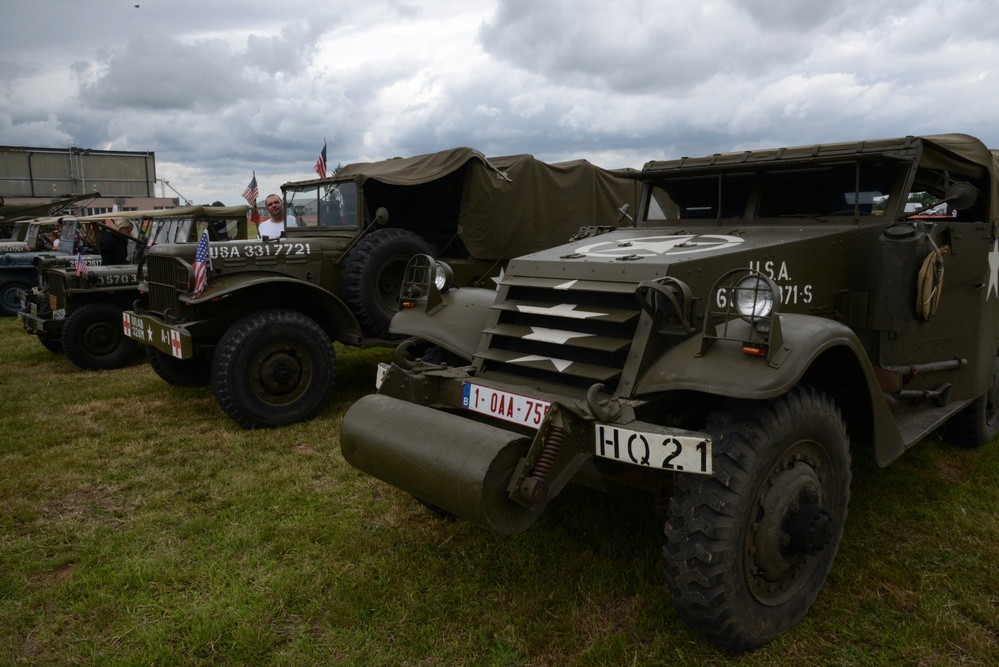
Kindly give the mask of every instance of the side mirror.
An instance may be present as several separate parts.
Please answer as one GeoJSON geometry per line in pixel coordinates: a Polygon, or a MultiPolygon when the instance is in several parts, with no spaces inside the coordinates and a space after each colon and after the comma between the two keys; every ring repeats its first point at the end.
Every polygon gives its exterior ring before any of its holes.
{"type": "Polygon", "coordinates": [[[944,197],[941,202],[949,202],[957,209],[966,209],[972,206],[977,198],[977,189],[969,183],[965,182],[957,182],[948,187],[944,197]]]}
{"type": "Polygon", "coordinates": [[[383,225],[387,223],[389,219],[389,214],[386,208],[380,206],[376,211],[375,217],[373,222],[377,225],[383,225]]]}
{"type": "Polygon", "coordinates": [[[973,205],[977,198],[977,189],[969,183],[965,182],[956,182],[948,186],[943,198],[935,200],[910,213],[906,214],[903,219],[908,219],[921,214],[926,211],[939,205],[945,203],[950,203],[956,209],[966,209],[973,205]]]}

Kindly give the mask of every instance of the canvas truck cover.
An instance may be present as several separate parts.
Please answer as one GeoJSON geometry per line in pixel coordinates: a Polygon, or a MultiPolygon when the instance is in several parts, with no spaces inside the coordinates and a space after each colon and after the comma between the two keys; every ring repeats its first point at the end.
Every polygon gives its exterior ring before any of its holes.
{"type": "Polygon", "coordinates": [[[362,190],[366,181],[374,180],[391,185],[417,185],[434,181],[463,169],[458,234],[472,256],[482,259],[508,258],[565,243],[580,227],[589,225],[630,226],[632,220],[617,213],[627,203],[629,215],[635,215],[640,188],[637,182],[624,176],[636,170],[610,170],[599,168],[584,160],[550,164],[537,160],[528,154],[488,158],[475,149],[463,147],[430,154],[370,163],[348,164],[336,175],[335,180],[353,179],[362,190]]]}

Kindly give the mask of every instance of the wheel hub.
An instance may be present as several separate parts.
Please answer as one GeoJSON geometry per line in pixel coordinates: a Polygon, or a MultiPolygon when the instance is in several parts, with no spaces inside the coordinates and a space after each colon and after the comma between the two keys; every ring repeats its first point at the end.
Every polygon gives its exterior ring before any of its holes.
{"type": "Polygon", "coordinates": [[[261,366],[260,378],[262,387],[269,393],[273,395],[283,395],[289,393],[297,387],[303,375],[301,365],[295,356],[287,352],[281,352],[268,357],[261,366]]]}
{"type": "Polygon", "coordinates": [[[822,506],[823,479],[821,473],[820,457],[811,457],[809,443],[800,443],[775,464],[757,497],[754,520],[750,523],[746,544],[746,561],[750,588],[757,599],[766,604],[778,604],[793,595],[814,559],[810,558],[821,552],[830,541],[832,533],[832,521],[827,509],[822,506]]]}

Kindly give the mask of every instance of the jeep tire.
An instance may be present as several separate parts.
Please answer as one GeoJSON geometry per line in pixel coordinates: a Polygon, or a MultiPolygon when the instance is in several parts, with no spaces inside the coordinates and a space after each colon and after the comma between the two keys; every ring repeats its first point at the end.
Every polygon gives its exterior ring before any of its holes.
{"type": "Polygon", "coordinates": [[[364,332],[369,335],[380,337],[387,335],[390,321],[398,308],[399,294],[406,266],[411,258],[418,254],[433,254],[432,247],[417,234],[402,229],[388,228],[372,232],[359,241],[349,253],[343,270],[342,293],[344,300],[356,316],[364,332]]]}
{"type": "Polygon", "coordinates": [[[89,303],[77,309],[66,318],[62,331],[62,346],[66,355],[75,365],[84,370],[107,370],[123,367],[134,357],[138,344],[124,334],[122,323],[123,317],[123,309],[111,303],[89,303]]]}
{"type": "Polygon", "coordinates": [[[311,419],[326,405],[332,396],[335,378],[335,354],[329,336],[314,320],[299,312],[283,309],[269,309],[248,315],[236,322],[220,340],[212,363],[211,382],[215,397],[223,411],[235,421],[248,428],[277,426],[311,419]]]}
{"type": "Polygon", "coordinates": [[[159,377],[171,385],[179,387],[200,387],[209,386],[211,379],[211,366],[209,362],[201,358],[186,359],[179,359],[161,351],[150,345],[145,345],[145,351],[148,362],[159,377]]]}
{"type": "Polygon", "coordinates": [[[714,475],[677,474],[675,495],[670,499],[666,547],[668,588],[679,615],[694,629],[732,650],[751,650],[765,644],[797,623],[814,603],[831,568],[845,524],[851,475],[848,438],[843,418],[833,401],[820,391],[802,385],[783,396],[766,401],[737,403],[732,409],[711,414],[707,429],[713,439],[714,475]]]}
{"type": "Polygon", "coordinates": [[[33,285],[26,279],[14,277],[0,280],[0,315],[7,316],[15,316],[20,309],[20,300],[18,296],[18,291],[30,291],[33,285]]]}

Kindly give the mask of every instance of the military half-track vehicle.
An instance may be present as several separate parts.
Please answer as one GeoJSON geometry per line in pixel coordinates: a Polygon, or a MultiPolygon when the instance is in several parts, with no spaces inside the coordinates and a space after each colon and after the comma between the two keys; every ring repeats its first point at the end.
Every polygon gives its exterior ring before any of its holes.
{"type": "Polygon", "coordinates": [[[77,260],[81,255],[87,267],[100,265],[100,254],[88,241],[77,236],[75,224],[62,225],[62,218],[43,218],[20,223],[23,233],[17,233],[18,240],[0,241],[0,315],[15,316],[21,308],[21,293],[31,289],[39,280],[34,261],[45,258],[52,266],[59,265],[75,268],[77,260]],[[58,247],[45,247],[41,239],[59,226],[58,247]]]}
{"type": "Polygon", "coordinates": [[[331,177],[283,184],[284,205],[298,226],[287,226],[279,238],[210,244],[211,266],[203,293],[195,294],[195,250],[188,246],[156,245],[147,252],[139,273],[145,295],[125,317],[130,336],[145,344],[150,360],[161,377],[172,384],[197,384],[208,378],[222,411],[246,427],[277,426],[313,417],[331,399],[335,377],[335,342],[353,346],[394,346],[399,341],[387,333],[391,317],[398,309],[399,288],[408,259],[425,252],[448,260],[460,285],[490,284],[509,257],[565,242],[579,228],[629,224],[638,200],[635,182],[582,161],[548,165],[527,155],[487,158],[474,149],[460,148],[417,157],[347,165],[331,177]]]}
{"type": "Polygon", "coordinates": [[[415,339],[396,348],[395,361],[380,368],[378,392],[357,401],[344,416],[340,443],[346,461],[438,509],[510,535],[525,530],[570,481],[608,490],[621,483],[649,491],[668,508],[665,530],[666,580],[677,612],[692,627],[726,648],[751,651],[794,626],[813,605],[833,564],[847,516],[853,452],[867,450],[884,467],[936,429],[959,446],[976,447],[993,439],[999,426],[999,172],[997,154],[967,135],[940,135],[733,153],[647,163],[639,176],[644,185],[637,225],[511,260],[497,291],[456,288],[447,281],[446,266],[426,256],[413,259],[402,289],[403,307],[390,330],[415,339]]]}
{"type": "Polygon", "coordinates": [[[121,236],[128,244],[127,264],[90,267],[85,273],[57,262],[47,255],[33,260],[38,276],[38,286],[22,294],[21,310],[16,314],[28,333],[36,335],[43,346],[55,353],[65,352],[68,359],[83,370],[106,370],[122,367],[134,358],[139,343],[124,333],[123,312],[139,297],[137,265],[147,248],[160,243],[195,243],[203,231],[208,231],[210,238],[219,241],[246,237],[248,206],[216,207],[187,206],[146,211],[128,211],[73,219],[82,234],[95,245],[102,233],[121,236]],[[133,231],[130,235],[105,224],[110,216],[117,220],[126,219],[133,223],[133,231]]]}

